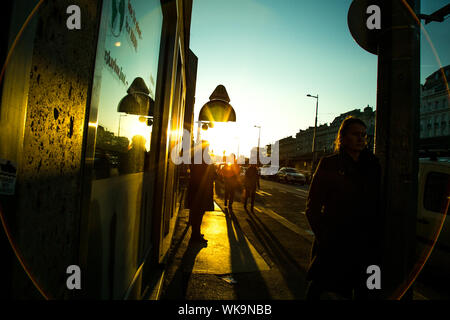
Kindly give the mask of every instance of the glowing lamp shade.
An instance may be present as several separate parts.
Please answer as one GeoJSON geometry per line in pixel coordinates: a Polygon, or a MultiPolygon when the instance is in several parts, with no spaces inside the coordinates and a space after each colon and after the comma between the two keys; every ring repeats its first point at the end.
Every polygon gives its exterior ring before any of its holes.
{"type": "Polygon", "coordinates": [[[154,101],[149,95],[149,91],[143,79],[138,77],[132,83],[127,91],[128,94],[123,98],[120,101],[118,105],[117,112],[122,112],[128,114],[138,115],[143,116],[153,116],[154,112],[154,101]]]}
{"type": "Polygon", "coordinates": [[[218,85],[211,95],[208,102],[204,104],[199,114],[199,121],[218,122],[236,122],[236,115],[233,107],[229,104],[230,100],[226,88],[222,85],[218,85]]]}
{"type": "Polygon", "coordinates": [[[234,110],[232,106],[228,103],[222,100],[211,100],[204,105],[200,111],[199,116],[199,121],[220,122],[236,122],[236,115],[234,110]]]}

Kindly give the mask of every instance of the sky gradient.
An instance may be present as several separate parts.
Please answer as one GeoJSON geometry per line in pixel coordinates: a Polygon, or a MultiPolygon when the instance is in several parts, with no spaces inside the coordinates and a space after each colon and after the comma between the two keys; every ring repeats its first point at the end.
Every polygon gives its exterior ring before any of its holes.
{"type": "MultiPolygon", "coordinates": [[[[261,147],[314,125],[316,99],[306,97],[307,94],[319,95],[318,124],[330,123],[337,115],[355,109],[362,109],[368,105],[376,109],[377,56],[365,51],[353,40],[347,25],[347,15],[351,0],[329,1],[291,0],[270,1],[266,0],[194,0],[191,31],[191,48],[199,59],[194,117],[196,119],[201,108],[217,85],[222,84],[226,87],[237,116],[237,123],[229,126],[229,140],[239,140],[240,152],[249,155],[250,148],[257,145],[258,129],[253,125],[261,125],[261,147]]],[[[443,65],[449,64],[449,46],[448,41],[449,19],[441,23],[431,23],[425,26],[439,54],[443,65]]],[[[437,69],[438,65],[427,43],[422,40],[421,80],[437,69]]],[[[448,1],[430,0],[422,2],[422,13],[429,14],[445,5],[448,1]]]]}

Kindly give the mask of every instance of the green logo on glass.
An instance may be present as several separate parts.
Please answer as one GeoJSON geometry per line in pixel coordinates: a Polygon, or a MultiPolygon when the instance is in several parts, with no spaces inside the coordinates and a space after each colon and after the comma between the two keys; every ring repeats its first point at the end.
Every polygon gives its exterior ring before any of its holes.
{"type": "Polygon", "coordinates": [[[119,37],[122,31],[125,15],[125,0],[114,0],[110,3],[112,3],[112,5],[111,28],[113,36],[118,37],[119,37]],[[120,18],[119,20],[119,16],[120,14],[120,18]]]}

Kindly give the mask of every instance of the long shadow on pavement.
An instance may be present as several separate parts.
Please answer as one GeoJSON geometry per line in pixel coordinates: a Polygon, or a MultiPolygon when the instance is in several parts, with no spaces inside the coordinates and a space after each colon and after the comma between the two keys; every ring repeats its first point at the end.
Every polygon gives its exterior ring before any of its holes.
{"type": "Polygon", "coordinates": [[[257,238],[266,251],[270,258],[278,267],[288,287],[295,299],[305,299],[305,290],[304,286],[298,284],[305,283],[305,275],[306,270],[304,270],[284,247],[277,238],[265,225],[255,213],[245,209],[249,218],[247,221],[250,227],[257,238]]]}
{"type": "Polygon", "coordinates": [[[234,248],[239,248],[241,252],[231,252],[231,262],[232,270],[235,270],[244,267],[250,271],[245,273],[240,272],[234,274],[234,277],[240,279],[234,287],[235,292],[237,299],[270,299],[271,296],[264,279],[261,275],[255,260],[244,235],[241,230],[236,230],[237,232],[233,230],[239,228],[234,214],[232,208],[224,209],[226,216],[228,239],[231,250],[234,248]]]}
{"type": "MultiPolygon", "coordinates": [[[[184,253],[178,268],[172,278],[166,289],[164,290],[164,294],[160,299],[185,299],[186,297],[189,281],[191,277],[197,255],[203,248],[207,247],[207,244],[203,244],[190,240],[184,253]]],[[[182,241],[184,238],[184,236],[189,228],[189,225],[187,225],[183,234],[182,241]]]]}

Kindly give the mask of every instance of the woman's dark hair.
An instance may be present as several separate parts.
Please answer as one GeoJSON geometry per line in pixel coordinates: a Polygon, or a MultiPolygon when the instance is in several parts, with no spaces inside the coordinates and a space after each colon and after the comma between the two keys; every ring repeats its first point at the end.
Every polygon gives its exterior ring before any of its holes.
{"type": "Polygon", "coordinates": [[[340,151],[341,146],[343,141],[343,137],[347,134],[348,130],[352,124],[357,124],[361,125],[365,128],[367,129],[367,127],[365,123],[360,119],[352,116],[348,116],[348,117],[344,119],[340,126],[337,136],[335,140],[335,151],[340,151]]]}

